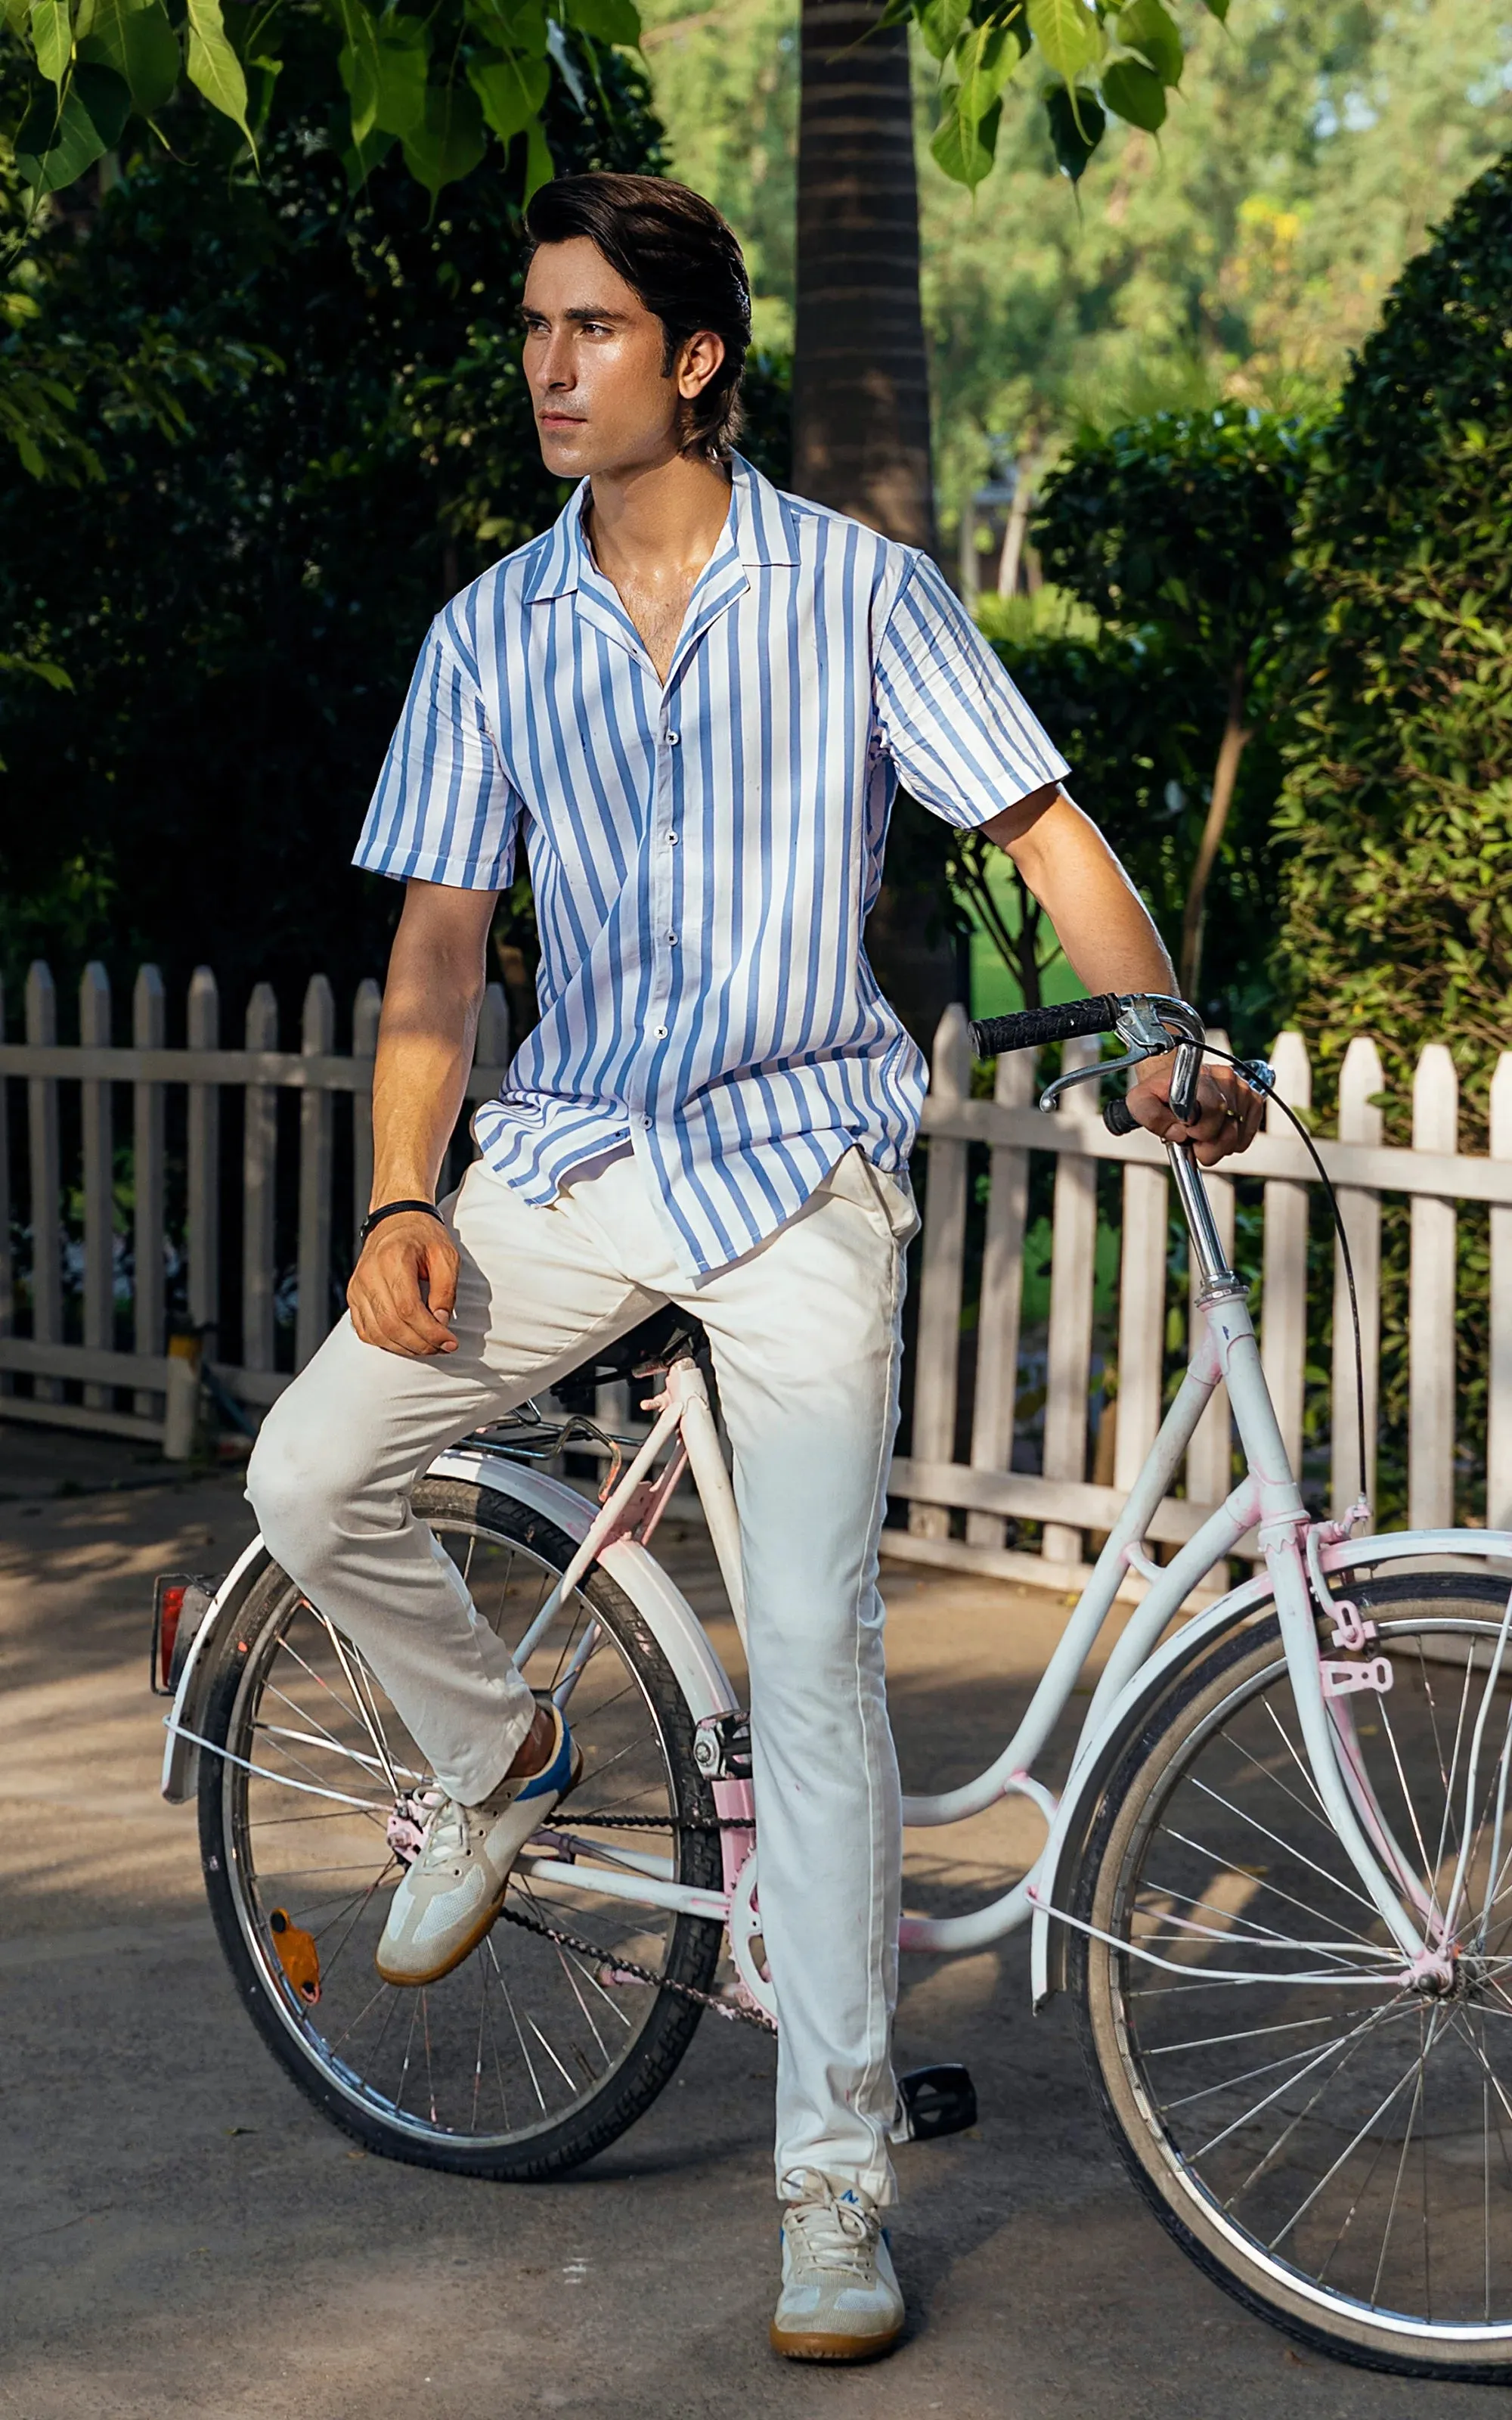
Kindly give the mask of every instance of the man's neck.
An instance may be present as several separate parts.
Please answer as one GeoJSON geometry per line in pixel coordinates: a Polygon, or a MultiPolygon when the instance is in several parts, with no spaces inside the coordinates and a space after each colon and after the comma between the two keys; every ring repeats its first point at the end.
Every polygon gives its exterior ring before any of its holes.
{"type": "Polygon", "coordinates": [[[660,463],[592,475],[589,534],[598,567],[618,585],[626,578],[634,587],[670,588],[695,581],[717,546],[729,514],[731,489],[728,477],[709,462],[675,456],[660,463]]]}

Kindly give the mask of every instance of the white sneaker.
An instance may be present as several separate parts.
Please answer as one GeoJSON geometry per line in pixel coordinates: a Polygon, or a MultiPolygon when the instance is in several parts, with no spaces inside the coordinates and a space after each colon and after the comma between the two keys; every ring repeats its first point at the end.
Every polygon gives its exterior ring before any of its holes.
{"type": "Polygon", "coordinates": [[[428,1822],[419,1853],[396,1887],[376,1955],[377,1972],[391,1985],[423,1985],[436,1981],[463,1962],[489,1931],[502,1905],[510,1871],[522,1848],[578,1778],[581,1761],[560,1711],[552,1707],[558,1740],[544,1768],[526,1779],[503,1782],[482,1806],[470,1807],[443,1796],[428,1822]]]}
{"type": "Polygon", "coordinates": [[[803,2196],[784,2209],[781,2235],[783,2259],[782,2287],[769,2335],[773,2350],[790,2359],[855,2363],[875,2357],[894,2348],[904,2328],[904,2308],[877,2206],[853,2185],[838,2192],[830,2180],[818,2170],[798,2171],[803,2196]]]}

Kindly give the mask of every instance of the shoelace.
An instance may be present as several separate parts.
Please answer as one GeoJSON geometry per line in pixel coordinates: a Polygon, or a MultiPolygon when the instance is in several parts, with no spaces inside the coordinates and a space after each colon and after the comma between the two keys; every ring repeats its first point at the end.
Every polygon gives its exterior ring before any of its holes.
{"type": "Polygon", "coordinates": [[[424,1862],[443,1862],[466,1852],[470,1838],[469,1811],[459,1803],[442,1794],[427,1827],[422,1855],[424,1862]]]}
{"type": "Polygon", "coordinates": [[[859,2206],[837,2198],[790,2205],[784,2213],[783,2227],[795,2239],[796,2250],[806,2264],[826,2270],[844,2270],[863,2278],[869,2274],[881,2227],[880,2217],[859,2206]]]}

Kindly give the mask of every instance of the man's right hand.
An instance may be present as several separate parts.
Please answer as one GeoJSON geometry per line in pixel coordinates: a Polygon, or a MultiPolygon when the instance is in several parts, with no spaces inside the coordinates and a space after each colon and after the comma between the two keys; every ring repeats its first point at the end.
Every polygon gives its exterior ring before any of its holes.
{"type": "Polygon", "coordinates": [[[354,1327],[361,1341],[408,1357],[428,1357],[455,1351],[457,1342],[448,1324],[455,1300],[460,1254],[445,1226],[423,1213],[398,1213],[376,1227],[363,1247],[347,1288],[347,1301],[354,1327]]]}

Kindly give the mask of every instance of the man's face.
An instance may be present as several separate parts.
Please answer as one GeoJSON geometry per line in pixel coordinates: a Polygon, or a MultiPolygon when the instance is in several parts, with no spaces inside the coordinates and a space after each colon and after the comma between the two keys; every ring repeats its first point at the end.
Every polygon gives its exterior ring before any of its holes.
{"type": "Polygon", "coordinates": [[[558,476],[573,477],[665,463],[679,453],[680,403],[699,393],[723,359],[723,342],[713,334],[696,336],[684,346],[670,376],[664,370],[664,327],[586,237],[538,247],[528,271],[522,312],[525,329],[523,358],[546,467],[558,476]]]}

